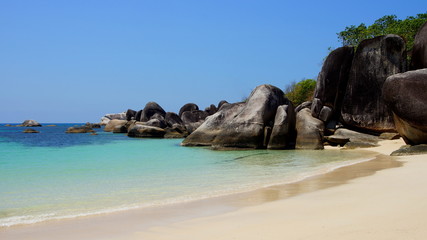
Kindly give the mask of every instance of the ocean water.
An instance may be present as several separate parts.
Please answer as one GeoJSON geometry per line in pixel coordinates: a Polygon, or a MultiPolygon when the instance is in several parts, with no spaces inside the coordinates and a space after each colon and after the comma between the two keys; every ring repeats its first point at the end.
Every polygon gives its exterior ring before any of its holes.
{"type": "Polygon", "coordinates": [[[5,127],[3,123],[0,127],[0,228],[21,224],[29,224],[54,219],[60,219],[146,207],[177,203],[247,191],[267,186],[292,182],[330,171],[336,168],[373,158],[374,154],[351,151],[274,151],[262,150],[216,151],[205,148],[192,148],[179,146],[182,139],[134,139],[122,134],[107,133],[97,128],[98,135],[82,134],[65,134],[66,128],[74,124],[59,124],[55,127],[46,127],[36,128],[40,134],[22,134],[24,127],[5,127]]]}

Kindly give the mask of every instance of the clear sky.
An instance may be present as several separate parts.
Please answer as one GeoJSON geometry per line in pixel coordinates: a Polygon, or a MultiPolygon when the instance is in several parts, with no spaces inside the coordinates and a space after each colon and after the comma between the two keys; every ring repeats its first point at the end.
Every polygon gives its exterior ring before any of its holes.
{"type": "Polygon", "coordinates": [[[134,1],[100,0],[36,0],[0,0],[0,123],[21,122],[27,119],[34,119],[40,122],[97,122],[105,114],[125,111],[129,108],[139,110],[149,101],[156,101],[167,111],[177,112],[184,103],[193,102],[203,109],[224,99],[230,102],[241,101],[258,85],[266,83],[274,85],[282,89],[291,82],[307,78],[316,78],[329,47],[340,47],[336,33],[342,31],[347,25],[372,24],[374,20],[385,15],[394,14],[401,18],[427,12],[426,0],[412,1],[376,0],[347,1],[227,0],[144,0],[134,1]]]}

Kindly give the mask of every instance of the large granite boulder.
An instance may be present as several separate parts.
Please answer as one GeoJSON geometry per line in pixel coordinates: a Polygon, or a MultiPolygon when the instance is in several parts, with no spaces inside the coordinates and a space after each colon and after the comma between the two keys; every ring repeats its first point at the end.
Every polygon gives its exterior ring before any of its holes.
{"type": "Polygon", "coordinates": [[[267,129],[272,127],[278,106],[291,103],[284,97],[284,93],[279,89],[270,85],[262,85],[255,88],[245,103],[227,104],[222,105],[218,112],[208,117],[204,123],[184,140],[182,145],[186,146],[209,145],[215,148],[223,148],[227,147],[240,148],[267,148],[268,139],[265,134],[267,129]]]}
{"type": "Polygon", "coordinates": [[[398,74],[388,77],[383,87],[383,98],[393,112],[394,119],[397,130],[407,144],[413,145],[418,144],[427,143],[427,68],[398,74]]]}
{"type": "Polygon", "coordinates": [[[311,111],[307,108],[300,110],[296,115],[296,129],[297,133],[295,149],[310,149],[315,150],[320,149],[324,149],[323,141],[324,133],[324,125],[323,121],[313,117],[311,111]]]}
{"type": "Polygon", "coordinates": [[[123,113],[108,114],[104,115],[101,119],[101,120],[100,124],[103,125],[107,125],[109,121],[114,119],[119,120],[126,120],[126,112],[121,112],[123,113]]]}
{"type": "Polygon", "coordinates": [[[34,120],[26,120],[19,126],[28,127],[41,127],[42,125],[36,121],[34,120]]]}
{"type": "Polygon", "coordinates": [[[381,96],[382,88],[383,84],[388,76],[405,71],[406,61],[405,41],[400,37],[396,35],[386,35],[362,41],[358,47],[354,57],[346,90],[341,109],[341,115],[344,124],[352,128],[356,128],[363,131],[381,132],[394,131],[393,117],[390,110],[386,105],[381,96]]]}
{"type": "Polygon", "coordinates": [[[134,125],[133,127],[129,129],[128,134],[129,137],[146,138],[163,138],[166,132],[164,129],[156,127],[143,125],[134,125]]]}
{"type": "Polygon", "coordinates": [[[411,70],[421,69],[423,68],[427,68],[427,21],[419,30],[416,35],[414,41],[412,52],[411,62],[410,66],[411,70]]]}
{"type": "Polygon", "coordinates": [[[296,120],[295,111],[293,106],[291,102],[287,105],[280,105],[277,109],[271,134],[270,139],[268,143],[268,149],[291,149],[295,147],[296,134],[295,127],[296,120]]]}
{"type": "Polygon", "coordinates": [[[194,110],[192,111],[186,111],[182,114],[181,118],[188,132],[191,133],[201,126],[205,120],[209,115],[207,112],[199,110],[194,110]]]}
{"type": "Polygon", "coordinates": [[[346,89],[354,54],[354,47],[346,46],[345,47],[337,48],[328,55],[318,76],[314,96],[314,98],[320,100],[321,106],[315,106],[319,109],[314,114],[318,116],[323,106],[328,106],[332,109],[331,118],[338,120],[340,119],[341,106],[346,89]]]}
{"type": "Polygon", "coordinates": [[[137,112],[137,111],[130,109],[129,108],[126,112],[126,120],[128,121],[135,120],[135,119],[137,112]]]}
{"type": "Polygon", "coordinates": [[[188,103],[186,104],[180,108],[178,116],[182,118],[182,114],[187,111],[191,111],[190,112],[199,110],[199,109],[198,105],[197,105],[193,103],[188,103]]]}
{"type": "Polygon", "coordinates": [[[113,119],[108,122],[104,128],[104,131],[107,132],[113,132],[114,129],[118,126],[124,126],[128,123],[126,122],[128,121],[124,120],[113,119]]]}
{"type": "MultiPolygon", "coordinates": [[[[166,114],[165,110],[158,104],[155,102],[148,102],[142,111],[140,119],[135,119],[142,122],[146,122],[150,120],[153,116],[160,116],[164,117],[166,114]]],[[[156,117],[154,117],[158,119],[160,118],[156,117]]]]}

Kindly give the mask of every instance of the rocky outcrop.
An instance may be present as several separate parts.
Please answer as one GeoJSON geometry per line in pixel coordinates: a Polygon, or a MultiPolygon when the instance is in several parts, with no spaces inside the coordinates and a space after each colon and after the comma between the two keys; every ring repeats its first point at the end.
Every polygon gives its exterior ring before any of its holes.
{"type": "Polygon", "coordinates": [[[23,133],[41,133],[39,131],[29,128],[28,128],[24,130],[23,133]]]}
{"type": "Polygon", "coordinates": [[[338,120],[340,119],[341,106],[346,89],[354,54],[354,47],[346,46],[337,49],[331,52],[326,59],[324,63],[321,71],[318,76],[314,96],[319,102],[313,101],[316,111],[311,110],[314,116],[318,117],[323,106],[327,106],[332,110],[329,117],[338,120]]]}
{"type": "Polygon", "coordinates": [[[36,121],[34,120],[26,120],[19,126],[26,127],[41,127],[42,125],[36,121]]]}
{"type": "Polygon", "coordinates": [[[296,132],[295,129],[296,117],[294,108],[291,102],[287,105],[280,105],[277,109],[276,114],[274,120],[274,124],[271,133],[270,139],[268,143],[268,149],[291,149],[295,147],[296,132]]]}
{"type": "Polygon", "coordinates": [[[300,110],[296,115],[296,132],[297,130],[296,144],[295,149],[311,149],[315,150],[320,149],[324,149],[323,141],[324,133],[324,125],[323,121],[313,117],[311,111],[307,108],[300,110]]]}
{"type": "Polygon", "coordinates": [[[74,127],[71,127],[67,128],[66,133],[83,133],[96,132],[93,129],[87,126],[78,126],[74,127]]]}
{"type": "Polygon", "coordinates": [[[414,41],[412,52],[411,62],[410,66],[411,70],[415,70],[425,68],[427,68],[427,21],[419,30],[416,35],[414,41]]]}
{"type": "Polygon", "coordinates": [[[365,131],[381,132],[394,131],[393,117],[390,110],[384,102],[381,96],[382,87],[387,77],[397,73],[405,71],[406,59],[405,43],[403,39],[396,35],[386,35],[362,41],[358,47],[354,57],[346,90],[341,110],[342,119],[345,125],[365,131]]]}
{"type": "Polygon", "coordinates": [[[398,74],[388,77],[383,87],[383,96],[384,100],[392,111],[397,131],[398,131],[407,144],[413,145],[418,144],[427,143],[427,68],[398,74]]]}
{"type": "Polygon", "coordinates": [[[193,103],[188,103],[186,104],[180,108],[178,116],[182,118],[182,114],[185,112],[189,111],[190,112],[199,110],[199,109],[198,105],[197,105],[193,103]]]}
{"type": "Polygon", "coordinates": [[[182,145],[186,146],[209,145],[215,148],[223,148],[227,147],[240,148],[266,148],[268,143],[268,138],[265,133],[267,127],[270,128],[273,126],[277,108],[281,105],[290,103],[290,101],[284,98],[284,93],[279,89],[270,85],[260,85],[251,94],[245,103],[227,104],[222,105],[218,112],[208,117],[204,123],[192,133],[183,141],[182,145]]]}
{"type": "Polygon", "coordinates": [[[128,135],[129,137],[144,138],[163,138],[166,132],[164,129],[156,127],[143,125],[134,125],[133,127],[128,130],[128,135]]]}
{"type": "Polygon", "coordinates": [[[109,114],[104,115],[101,119],[101,120],[100,124],[103,125],[107,125],[109,121],[114,119],[119,120],[126,120],[126,114],[124,111],[123,113],[109,114]]]}
{"type": "Polygon", "coordinates": [[[107,132],[113,132],[114,129],[118,126],[125,126],[127,123],[127,121],[125,120],[112,119],[114,120],[110,120],[104,128],[104,131],[107,132]]]}

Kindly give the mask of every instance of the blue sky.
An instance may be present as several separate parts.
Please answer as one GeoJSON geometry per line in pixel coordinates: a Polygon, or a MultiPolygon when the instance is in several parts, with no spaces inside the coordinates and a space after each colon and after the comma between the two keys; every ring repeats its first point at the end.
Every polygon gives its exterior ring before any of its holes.
{"type": "Polygon", "coordinates": [[[342,1],[287,1],[261,0],[169,1],[165,0],[113,1],[106,0],[62,1],[28,0],[12,1],[0,0],[0,122],[21,122],[27,119],[34,119],[40,122],[97,122],[106,113],[120,112],[131,108],[136,110],[142,109],[148,101],[156,101],[167,111],[177,112],[184,103],[193,102],[203,109],[224,99],[230,102],[236,102],[249,95],[252,89],[261,84],[268,83],[283,89],[290,82],[317,76],[329,47],[340,47],[336,33],[342,31],[346,26],[364,23],[370,24],[376,19],[385,15],[394,14],[401,18],[427,12],[426,1],[359,1],[346,4],[342,1]]]}

